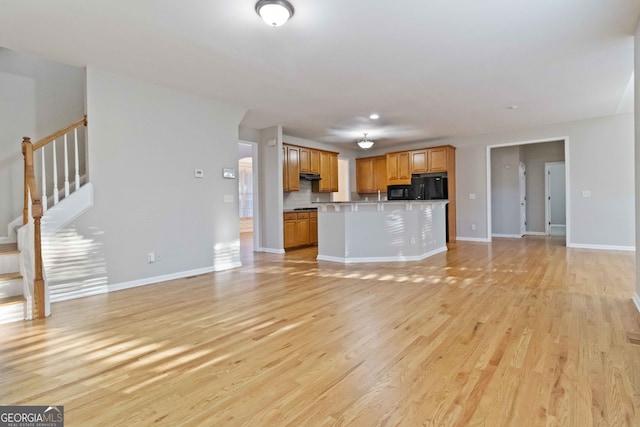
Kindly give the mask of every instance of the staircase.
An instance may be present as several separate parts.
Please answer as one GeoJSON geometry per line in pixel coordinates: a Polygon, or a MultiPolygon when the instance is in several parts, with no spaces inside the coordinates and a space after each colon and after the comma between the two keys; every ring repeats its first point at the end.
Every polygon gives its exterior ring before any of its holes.
{"type": "Polygon", "coordinates": [[[4,241],[17,240],[18,243],[0,244],[0,324],[27,319],[40,319],[50,315],[49,298],[49,291],[43,270],[42,241],[92,206],[93,194],[91,185],[81,175],[79,148],[86,150],[86,133],[78,131],[87,126],[87,118],[85,117],[35,143],[28,137],[24,137],[21,146],[24,162],[24,203],[22,217],[9,224],[10,234],[4,241]],[[47,183],[47,177],[51,177],[52,182],[47,183]],[[17,233],[13,232],[17,227],[17,233]]]}
{"type": "Polygon", "coordinates": [[[23,292],[24,287],[23,278],[19,271],[20,259],[20,253],[17,248],[17,244],[0,244],[0,324],[5,323],[22,320],[26,318],[26,301],[23,292]]]}

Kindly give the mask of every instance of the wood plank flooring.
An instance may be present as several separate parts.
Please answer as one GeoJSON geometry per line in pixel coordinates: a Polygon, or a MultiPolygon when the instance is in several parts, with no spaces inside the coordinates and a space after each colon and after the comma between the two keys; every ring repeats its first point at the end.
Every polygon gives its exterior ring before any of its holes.
{"type": "Polygon", "coordinates": [[[520,240],[496,240],[491,244],[460,242],[450,245],[450,250],[421,262],[347,265],[315,261],[314,247],[285,254],[243,254],[243,268],[54,304],[51,319],[0,326],[0,404],[65,405],[66,426],[335,426],[640,426],[640,317],[631,300],[634,291],[635,263],[633,253],[566,249],[561,240],[528,236],[520,240]]]}

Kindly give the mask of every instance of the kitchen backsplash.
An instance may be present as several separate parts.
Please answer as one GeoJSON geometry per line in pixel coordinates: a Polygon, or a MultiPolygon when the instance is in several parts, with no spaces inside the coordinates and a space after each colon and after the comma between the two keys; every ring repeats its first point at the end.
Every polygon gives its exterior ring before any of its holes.
{"type": "Polygon", "coordinates": [[[312,181],[300,180],[300,191],[285,192],[283,198],[283,205],[285,210],[289,210],[297,208],[312,207],[312,202],[331,202],[331,193],[316,193],[312,192],[312,181]]]}

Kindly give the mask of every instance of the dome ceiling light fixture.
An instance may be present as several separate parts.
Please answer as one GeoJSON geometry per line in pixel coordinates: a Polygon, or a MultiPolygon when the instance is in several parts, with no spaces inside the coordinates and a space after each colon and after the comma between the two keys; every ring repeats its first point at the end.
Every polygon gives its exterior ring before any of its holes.
{"type": "Polygon", "coordinates": [[[357,143],[359,147],[365,150],[370,149],[374,144],[374,142],[370,140],[367,139],[367,133],[364,133],[364,138],[358,141],[357,143]]]}
{"type": "Polygon", "coordinates": [[[291,3],[286,0],[259,0],[255,6],[256,13],[269,25],[275,27],[281,26],[289,20],[294,14],[294,9],[291,3]]]}

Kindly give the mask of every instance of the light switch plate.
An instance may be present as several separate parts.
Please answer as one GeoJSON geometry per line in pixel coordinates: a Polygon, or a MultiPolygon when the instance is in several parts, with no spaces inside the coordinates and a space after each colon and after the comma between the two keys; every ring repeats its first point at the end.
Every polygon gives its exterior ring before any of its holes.
{"type": "Polygon", "coordinates": [[[234,196],[232,195],[224,195],[224,202],[227,203],[233,203],[234,200],[234,196]]]}
{"type": "Polygon", "coordinates": [[[585,198],[591,197],[591,191],[589,190],[583,190],[582,193],[582,197],[585,198]]]}
{"type": "Polygon", "coordinates": [[[232,168],[223,168],[223,178],[228,179],[232,179],[236,178],[236,169],[232,168]]]}

